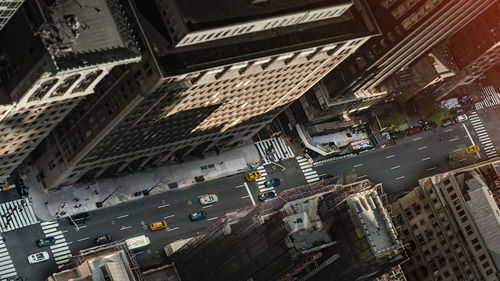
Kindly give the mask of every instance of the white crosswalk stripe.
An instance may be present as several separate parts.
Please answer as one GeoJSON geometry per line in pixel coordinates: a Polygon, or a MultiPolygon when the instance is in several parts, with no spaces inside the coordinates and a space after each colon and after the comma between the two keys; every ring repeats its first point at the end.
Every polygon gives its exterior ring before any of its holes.
{"type": "Polygon", "coordinates": [[[71,252],[62,232],[56,228],[60,225],[56,222],[41,222],[42,231],[44,232],[45,237],[54,237],[57,242],[49,247],[51,251],[55,261],[59,269],[70,260],[71,256],[71,252]]]}
{"type": "Polygon", "coordinates": [[[291,149],[282,137],[274,137],[272,138],[255,142],[256,147],[259,152],[261,159],[263,159],[265,165],[266,164],[272,162],[276,162],[282,159],[292,158],[294,155],[291,149]]]}
{"type": "Polygon", "coordinates": [[[312,166],[305,157],[297,156],[296,158],[306,179],[307,183],[310,183],[315,182],[320,180],[318,175],[316,171],[314,170],[313,170],[312,166]]]}
{"type": "Polygon", "coordinates": [[[5,281],[5,277],[6,278],[18,275],[17,274],[14,265],[7,250],[6,246],[3,241],[0,240],[0,279],[5,281]]]}
{"type": "Polygon", "coordinates": [[[475,109],[478,110],[500,104],[500,94],[495,90],[493,86],[486,86],[481,89],[484,99],[481,101],[476,103],[475,105],[475,109]]]}
{"type": "Polygon", "coordinates": [[[484,127],[480,118],[477,112],[478,111],[473,111],[470,115],[470,120],[474,120],[474,122],[471,122],[482,146],[485,153],[488,158],[491,158],[498,157],[498,154],[496,150],[488,133],[484,127]]]}
{"type": "Polygon", "coordinates": [[[5,232],[21,228],[27,226],[35,224],[39,222],[37,218],[34,213],[33,209],[30,202],[25,199],[16,200],[0,204],[0,232],[5,232]]]}
{"type": "MultiPolygon", "coordinates": [[[[264,183],[267,179],[266,180],[267,173],[264,167],[264,166],[260,165],[257,169],[261,174],[262,175],[261,178],[256,179],[257,187],[258,185],[259,192],[263,192],[262,190],[266,188],[264,183]]],[[[274,190],[274,188],[271,189],[274,190]]]]}

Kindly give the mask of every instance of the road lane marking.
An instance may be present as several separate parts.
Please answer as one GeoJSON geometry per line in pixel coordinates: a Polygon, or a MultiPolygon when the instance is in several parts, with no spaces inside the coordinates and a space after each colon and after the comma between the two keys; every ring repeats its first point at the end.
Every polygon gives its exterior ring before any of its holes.
{"type": "Polygon", "coordinates": [[[428,168],[427,171],[431,171],[437,169],[437,167],[430,167],[432,168],[428,168]]]}
{"type": "Polygon", "coordinates": [[[172,228],[167,228],[167,232],[173,231],[178,229],[181,227],[176,227],[172,228]]]}
{"type": "Polygon", "coordinates": [[[202,207],[203,209],[212,207],[215,205],[207,205],[202,207]]]}
{"type": "Polygon", "coordinates": [[[249,196],[250,196],[251,201],[254,206],[256,205],[255,201],[246,182],[244,184],[249,196]]]}
{"type": "Polygon", "coordinates": [[[459,140],[459,138],[457,137],[453,139],[448,140],[450,141],[448,142],[451,142],[459,140]]]}
{"type": "Polygon", "coordinates": [[[395,157],[394,153],[393,155],[386,156],[385,158],[387,159],[395,157]]]}
{"type": "Polygon", "coordinates": [[[398,166],[391,167],[390,169],[392,170],[400,168],[399,164],[398,166]]]}
{"type": "Polygon", "coordinates": [[[422,146],[424,147],[417,148],[417,150],[422,150],[427,148],[427,146],[422,146]]]}
{"type": "Polygon", "coordinates": [[[368,176],[366,175],[361,175],[363,176],[359,176],[358,179],[364,178],[368,176]]]}
{"type": "Polygon", "coordinates": [[[158,206],[158,208],[162,208],[170,206],[168,205],[170,204],[166,204],[158,206]]]}
{"type": "Polygon", "coordinates": [[[85,225],[78,227],[80,229],[88,227],[86,226],[88,225],[85,225]]]}
{"type": "Polygon", "coordinates": [[[412,140],[415,141],[422,139],[422,137],[418,137],[414,139],[412,140]]]}
{"type": "Polygon", "coordinates": [[[406,178],[404,177],[406,176],[401,176],[394,179],[398,180],[406,178]]]}
{"type": "Polygon", "coordinates": [[[217,219],[219,217],[211,217],[213,218],[208,218],[207,221],[209,221],[217,219]]]}
{"type": "Polygon", "coordinates": [[[354,168],[359,167],[364,165],[362,164],[358,164],[353,166],[354,168]]]}
{"type": "Polygon", "coordinates": [[[241,199],[249,198],[251,196],[249,195],[244,195],[246,196],[242,196],[241,199]]]}
{"type": "Polygon", "coordinates": [[[448,129],[444,130],[444,132],[449,132],[454,130],[452,129],[448,129]]]}
{"type": "Polygon", "coordinates": [[[176,215],[170,215],[163,217],[163,219],[166,219],[174,217],[176,215]]]}
{"type": "Polygon", "coordinates": [[[68,245],[74,243],[71,241],[69,242],[65,243],[68,245]]]}
{"type": "Polygon", "coordinates": [[[80,242],[83,241],[90,239],[90,237],[85,237],[87,238],[83,238],[76,241],[80,242]]]}
{"type": "Polygon", "coordinates": [[[426,161],[431,159],[431,157],[425,157],[427,158],[423,158],[422,161],[426,161]]]}
{"type": "Polygon", "coordinates": [[[116,218],[118,219],[125,218],[129,216],[128,214],[127,215],[123,215],[116,218]]]}
{"type": "Polygon", "coordinates": [[[133,226],[123,226],[119,229],[122,231],[130,228],[133,226]]]}
{"type": "Polygon", "coordinates": [[[235,188],[239,188],[245,186],[243,185],[239,185],[237,186],[233,187],[235,188]]]}
{"type": "Polygon", "coordinates": [[[69,230],[66,230],[62,231],[62,233],[67,233],[68,231],[69,230]]]}

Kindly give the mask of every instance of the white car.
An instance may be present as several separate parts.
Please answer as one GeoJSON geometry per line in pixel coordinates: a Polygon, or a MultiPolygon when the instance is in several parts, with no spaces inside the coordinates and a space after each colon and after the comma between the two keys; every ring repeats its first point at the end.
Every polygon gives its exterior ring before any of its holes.
{"type": "Polygon", "coordinates": [[[39,252],[41,253],[36,253],[29,256],[28,257],[28,262],[31,264],[33,264],[45,261],[49,259],[49,254],[46,252],[39,252]]]}
{"type": "Polygon", "coordinates": [[[199,200],[201,205],[205,205],[214,203],[218,201],[218,199],[217,195],[213,194],[209,194],[201,196],[199,200]]]}
{"type": "Polygon", "coordinates": [[[466,114],[461,114],[463,115],[459,115],[455,117],[455,121],[458,123],[463,122],[467,120],[468,120],[468,118],[466,114]]]}

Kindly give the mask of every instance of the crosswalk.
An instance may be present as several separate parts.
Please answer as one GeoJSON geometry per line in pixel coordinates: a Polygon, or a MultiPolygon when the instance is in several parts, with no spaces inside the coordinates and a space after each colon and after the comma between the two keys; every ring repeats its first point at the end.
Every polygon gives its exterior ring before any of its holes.
{"type": "Polygon", "coordinates": [[[0,239],[0,280],[3,281],[7,279],[8,277],[12,277],[17,275],[14,265],[11,259],[7,249],[3,241],[3,240],[0,239]]]}
{"type": "Polygon", "coordinates": [[[44,232],[45,237],[53,237],[56,239],[56,243],[50,247],[51,253],[59,269],[70,260],[72,256],[67,243],[62,232],[56,228],[60,225],[55,221],[53,222],[41,222],[42,231],[44,232]]]}
{"type": "Polygon", "coordinates": [[[473,111],[469,116],[469,118],[480,141],[484,151],[488,158],[493,158],[498,156],[498,154],[493,144],[491,139],[482,122],[477,112],[478,111],[473,111]]]}
{"type": "Polygon", "coordinates": [[[264,184],[267,179],[267,177],[266,179],[267,173],[263,165],[262,165],[257,168],[257,169],[261,174],[262,175],[260,178],[256,179],[256,181],[259,191],[259,193],[261,193],[269,191],[274,191],[274,189],[273,187],[269,188],[266,188],[265,184],[264,184]]]}
{"type": "Polygon", "coordinates": [[[20,199],[0,204],[0,232],[5,232],[21,228],[27,226],[35,224],[39,222],[35,214],[30,202],[26,199],[20,199]]]}
{"type": "Polygon", "coordinates": [[[256,147],[259,152],[261,159],[263,159],[265,165],[266,164],[272,162],[276,162],[282,159],[292,158],[294,155],[291,149],[281,137],[274,137],[272,138],[255,142],[256,147]]]}
{"type": "Polygon", "coordinates": [[[318,175],[316,171],[311,167],[313,167],[312,164],[310,164],[306,158],[299,156],[296,157],[296,158],[303,173],[306,179],[307,183],[310,183],[315,182],[320,180],[318,175]]]}
{"type": "Polygon", "coordinates": [[[496,92],[496,91],[493,86],[486,86],[481,89],[484,98],[485,99],[475,104],[475,109],[478,110],[500,104],[500,94],[496,92]]]}

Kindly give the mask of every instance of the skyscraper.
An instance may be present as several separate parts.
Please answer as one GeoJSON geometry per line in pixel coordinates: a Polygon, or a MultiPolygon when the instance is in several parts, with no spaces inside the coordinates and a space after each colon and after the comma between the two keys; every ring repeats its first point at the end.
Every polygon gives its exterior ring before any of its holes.
{"type": "Polygon", "coordinates": [[[372,280],[401,263],[406,257],[384,204],[381,185],[373,185],[367,180],[345,185],[331,185],[325,181],[286,190],[270,201],[226,214],[199,236],[192,239],[173,255],[173,263],[182,281],[237,280],[271,281],[277,280],[372,280]]]}
{"type": "Polygon", "coordinates": [[[352,56],[340,64],[337,69],[329,74],[317,84],[311,94],[316,97],[325,114],[336,115],[353,113],[367,108],[385,99],[391,99],[397,97],[400,93],[396,91],[392,92],[384,82],[388,77],[401,71],[405,71],[405,67],[429,50],[439,42],[448,37],[484,11],[495,2],[495,0],[473,1],[447,0],[419,1],[409,0],[399,1],[382,0],[378,1],[369,1],[383,34],[381,37],[376,37],[369,40],[352,56]]]}
{"type": "Polygon", "coordinates": [[[400,226],[399,231],[411,260],[401,265],[408,280],[499,280],[500,258],[500,161],[487,163],[475,165],[439,174],[419,180],[419,185],[406,195],[391,205],[396,221],[400,226]]]}
{"type": "Polygon", "coordinates": [[[124,170],[137,170],[148,164],[161,164],[173,158],[180,162],[188,153],[202,157],[204,152],[234,146],[249,138],[271,120],[287,105],[296,99],[367,40],[380,32],[365,1],[334,0],[252,1],[247,0],[206,2],[191,0],[159,1],[136,1],[134,11],[145,46],[142,63],[117,69],[99,87],[99,95],[87,98],[56,130],[40,148],[41,155],[36,162],[36,171],[44,175],[42,181],[47,190],[103,175],[113,175],[124,170]]]}
{"type": "Polygon", "coordinates": [[[94,0],[87,6],[75,1],[26,1],[0,32],[0,136],[2,143],[0,150],[0,178],[6,178],[84,96],[92,93],[95,86],[115,65],[140,61],[139,47],[133,31],[129,26],[126,9],[120,6],[119,1],[94,0]]]}

